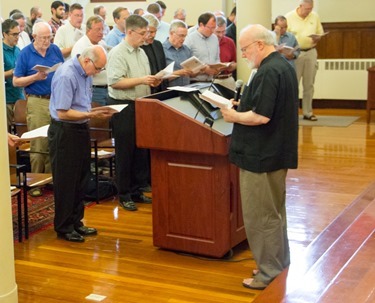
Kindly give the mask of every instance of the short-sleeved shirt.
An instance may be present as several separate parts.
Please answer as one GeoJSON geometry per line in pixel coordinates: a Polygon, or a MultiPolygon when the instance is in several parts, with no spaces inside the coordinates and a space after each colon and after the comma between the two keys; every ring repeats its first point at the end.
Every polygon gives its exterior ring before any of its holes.
{"type": "Polygon", "coordinates": [[[105,41],[107,45],[113,47],[119,44],[125,37],[125,33],[121,32],[115,24],[112,29],[105,37],[105,41]]]}
{"type": "MultiPolygon", "coordinates": [[[[75,44],[75,42],[85,34],[86,30],[84,24],[83,26],[82,24],[80,29],[76,28],[68,21],[56,31],[54,42],[60,49],[63,49],[71,47],[75,44]]],[[[69,56],[65,58],[65,60],[69,59],[71,57],[69,54],[69,56]]]]}
{"type": "MultiPolygon", "coordinates": [[[[79,62],[77,57],[71,58],[73,59],[68,60],[61,66],[57,70],[52,80],[50,104],[50,112],[52,119],[60,121],[57,114],[57,110],[67,110],[71,109],[83,112],[87,112],[91,110],[92,88],[92,77],[86,75],[86,74],[79,62]]],[[[66,121],[72,123],[82,123],[87,121],[85,120],[81,120],[77,121],[66,121]]]]}
{"type": "Polygon", "coordinates": [[[314,46],[313,41],[308,35],[315,34],[323,34],[324,32],[319,16],[314,12],[312,12],[304,19],[299,16],[296,9],[285,15],[286,19],[287,17],[288,27],[287,31],[292,33],[296,38],[301,49],[306,49],[310,48],[314,46]]]}
{"type": "Polygon", "coordinates": [[[107,65],[108,89],[109,96],[115,99],[122,100],[134,100],[137,98],[151,94],[150,85],[140,85],[124,90],[118,89],[114,89],[110,86],[125,78],[137,78],[146,76],[151,74],[149,62],[145,52],[140,47],[136,48],[132,47],[125,39],[121,43],[116,46],[109,52],[107,65]]]}
{"type": "Polygon", "coordinates": [[[271,120],[267,124],[251,126],[235,123],[233,129],[229,157],[231,162],[243,169],[256,173],[271,172],[281,169],[296,168],[298,160],[298,85],[295,71],[291,65],[277,52],[273,52],[261,62],[261,64],[250,85],[245,87],[238,110],[240,112],[246,112],[251,110],[258,114],[269,118],[271,120]]]}
{"type": "MultiPolygon", "coordinates": [[[[201,61],[206,64],[212,64],[220,62],[220,57],[219,42],[217,36],[213,34],[208,37],[206,37],[197,30],[188,35],[184,43],[192,50],[192,55],[196,57],[201,61]]],[[[211,78],[207,75],[197,75],[196,80],[206,81],[211,78]]]]}
{"type": "MultiPolygon", "coordinates": [[[[169,42],[168,38],[163,44],[164,51],[166,59],[166,64],[168,65],[173,62],[175,62],[174,66],[174,70],[178,70],[182,69],[181,62],[185,61],[186,60],[192,56],[192,53],[189,47],[183,44],[179,49],[177,49],[169,42]]],[[[179,77],[169,82],[170,86],[181,86],[190,84],[190,77],[179,77]]]]}
{"type": "MultiPolygon", "coordinates": [[[[3,44],[3,49],[4,67],[4,71],[8,71],[14,69],[15,67],[16,60],[20,52],[20,49],[16,46],[12,47],[4,43],[3,44]]],[[[5,78],[6,101],[7,104],[14,104],[17,100],[21,99],[25,99],[24,92],[23,94],[23,89],[19,87],[14,87],[12,81],[12,77],[7,77],[9,78],[5,78]]]]}
{"type": "MultiPolygon", "coordinates": [[[[32,42],[22,50],[19,55],[17,59],[16,66],[14,72],[14,76],[19,77],[24,77],[32,75],[38,72],[32,69],[35,65],[42,65],[51,67],[56,64],[65,61],[60,50],[56,45],[52,44],[49,46],[44,57],[36,51],[36,50],[32,42]]],[[[25,87],[26,94],[47,95],[51,95],[51,83],[54,72],[48,74],[47,78],[45,80],[37,81],[25,87]]]]}
{"type": "MultiPolygon", "coordinates": [[[[297,41],[295,37],[292,33],[288,32],[285,32],[285,34],[280,36],[279,45],[283,44],[290,47],[295,48],[295,51],[293,52],[296,59],[299,56],[300,52],[299,46],[297,41]]],[[[291,66],[295,67],[294,60],[293,58],[292,60],[286,59],[293,65],[291,66]]],[[[283,55],[282,53],[281,55],[283,55]]]]}

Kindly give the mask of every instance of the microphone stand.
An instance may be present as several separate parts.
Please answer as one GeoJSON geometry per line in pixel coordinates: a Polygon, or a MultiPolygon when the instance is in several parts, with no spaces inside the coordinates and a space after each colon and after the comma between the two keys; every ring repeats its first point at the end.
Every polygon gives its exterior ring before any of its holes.
{"type": "MultiPolygon", "coordinates": [[[[213,86],[214,82],[221,73],[223,71],[219,71],[218,73],[214,75],[208,88],[209,92],[210,90],[213,86]]],[[[194,121],[195,120],[203,105],[204,100],[200,99],[200,103],[197,111],[194,117],[194,121]]],[[[205,117],[207,121],[207,119],[209,117],[205,117]]]]}

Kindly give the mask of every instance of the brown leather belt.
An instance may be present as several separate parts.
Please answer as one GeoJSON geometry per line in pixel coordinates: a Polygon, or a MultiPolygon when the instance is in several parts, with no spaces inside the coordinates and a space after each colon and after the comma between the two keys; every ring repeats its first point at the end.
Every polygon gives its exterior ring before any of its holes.
{"type": "Polygon", "coordinates": [[[217,79],[226,79],[232,77],[232,76],[231,72],[230,74],[222,74],[217,76],[217,79]]]}
{"type": "Polygon", "coordinates": [[[50,99],[50,95],[42,95],[28,94],[29,97],[34,97],[42,99],[50,99]]]}

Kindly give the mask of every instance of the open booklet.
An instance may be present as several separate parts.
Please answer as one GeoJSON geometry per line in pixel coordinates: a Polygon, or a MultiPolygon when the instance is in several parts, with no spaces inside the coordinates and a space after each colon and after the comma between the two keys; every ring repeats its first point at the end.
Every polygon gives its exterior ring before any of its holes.
{"type": "Polygon", "coordinates": [[[20,138],[19,141],[27,141],[33,139],[47,137],[48,134],[49,124],[46,125],[33,130],[23,133],[20,138]]]}
{"type": "Polygon", "coordinates": [[[300,48],[298,47],[300,46],[293,47],[295,48],[285,45],[285,43],[281,43],[283,44],[278,45],[276,48],[277,51],[283,54],[288,55],[293,53],[300,48]]]}
{"type": "Polygon", "coordinates": [[[194,73],[198,73],[205,65],[204,63],[200,61],[197,57],[193,56],[184,61],[180,64],[184,69],[192,71],[194,73]]]}
{"type": "Polygon", "coordinates": [[[330,32],[326,32],[322,34],[312,34],[307,37],[309,37],[314,39],[315,38],[323,37],[324,36],[328,34],[330,32]]]}
{"type": "Polygon", "coordinates": [[[173,74],[174,70],[174,66],[175,62],[171,62],[167,67],[160,71],[156,74],[155,75],[156,78],[161,79],[172,79],[180,77],[178,76],[173,74]]]}
{"type": "Polygon", "coordinates": [[[49,73],[56,71],[58,67],[63,63],[60,62],[58,63],[57,63],[51,67],[42,65],[35,65],[32,69],[37,71],[40,72],[44,72],[48,74],[49,73]]]}
{"type": "Polygon", "coordinates": [[[212,104],[216,107],[223,108],[230,108],[233,106],[230,100],[212,92],[208,90],[207,89],[204,93],[199,95],[200,98],[212,104]]]}
{"type": "Polygon", "coordinates": [[[220,62],[218,63],[212,64],[208,64],[209,67],[213,69],[222,70],[226,69],[230,66],[232,62],[220,62]]]}

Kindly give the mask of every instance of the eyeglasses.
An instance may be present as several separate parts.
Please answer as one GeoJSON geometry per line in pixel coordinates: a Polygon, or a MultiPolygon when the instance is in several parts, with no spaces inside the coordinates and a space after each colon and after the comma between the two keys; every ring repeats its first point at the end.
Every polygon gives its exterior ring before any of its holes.
{"type": "Polygon", "coordinates": [[[138,32],[134,30],[131,30],[134,32],[142,36],[146,36],[148,33],[148,31],[140,32],[138,32]]]}
{"type": "Polygon", "coordinates": [[[8,33],[8,35],[10,35],[14,37],[18,37],[20,34],[20,32],[16,32],[18,33],[8,33]]]}
{"type": "Polygon", "coordinates": [[[242,53],[243,51],[243,53],[246,52],[247,48],[254,44],[254,43],[259,42],[259,40],[255,40],[257,41],[254,41],[246,46],[240,49],[242,53]]]}
{"type": "Polygon", "coordinates": [[[188,35],[182,34],[178,34],[175,32],[173,32],[177,37],[182,38],[186,38],[187,36],[188,35]]]}
{"type": "Polygon", "coordinates": [[[100,72],[105,70],[107,68],[103,67],[101,68],[97,67],[92,59],[89,59],[93,65],[96,71],[100,72]]]}

